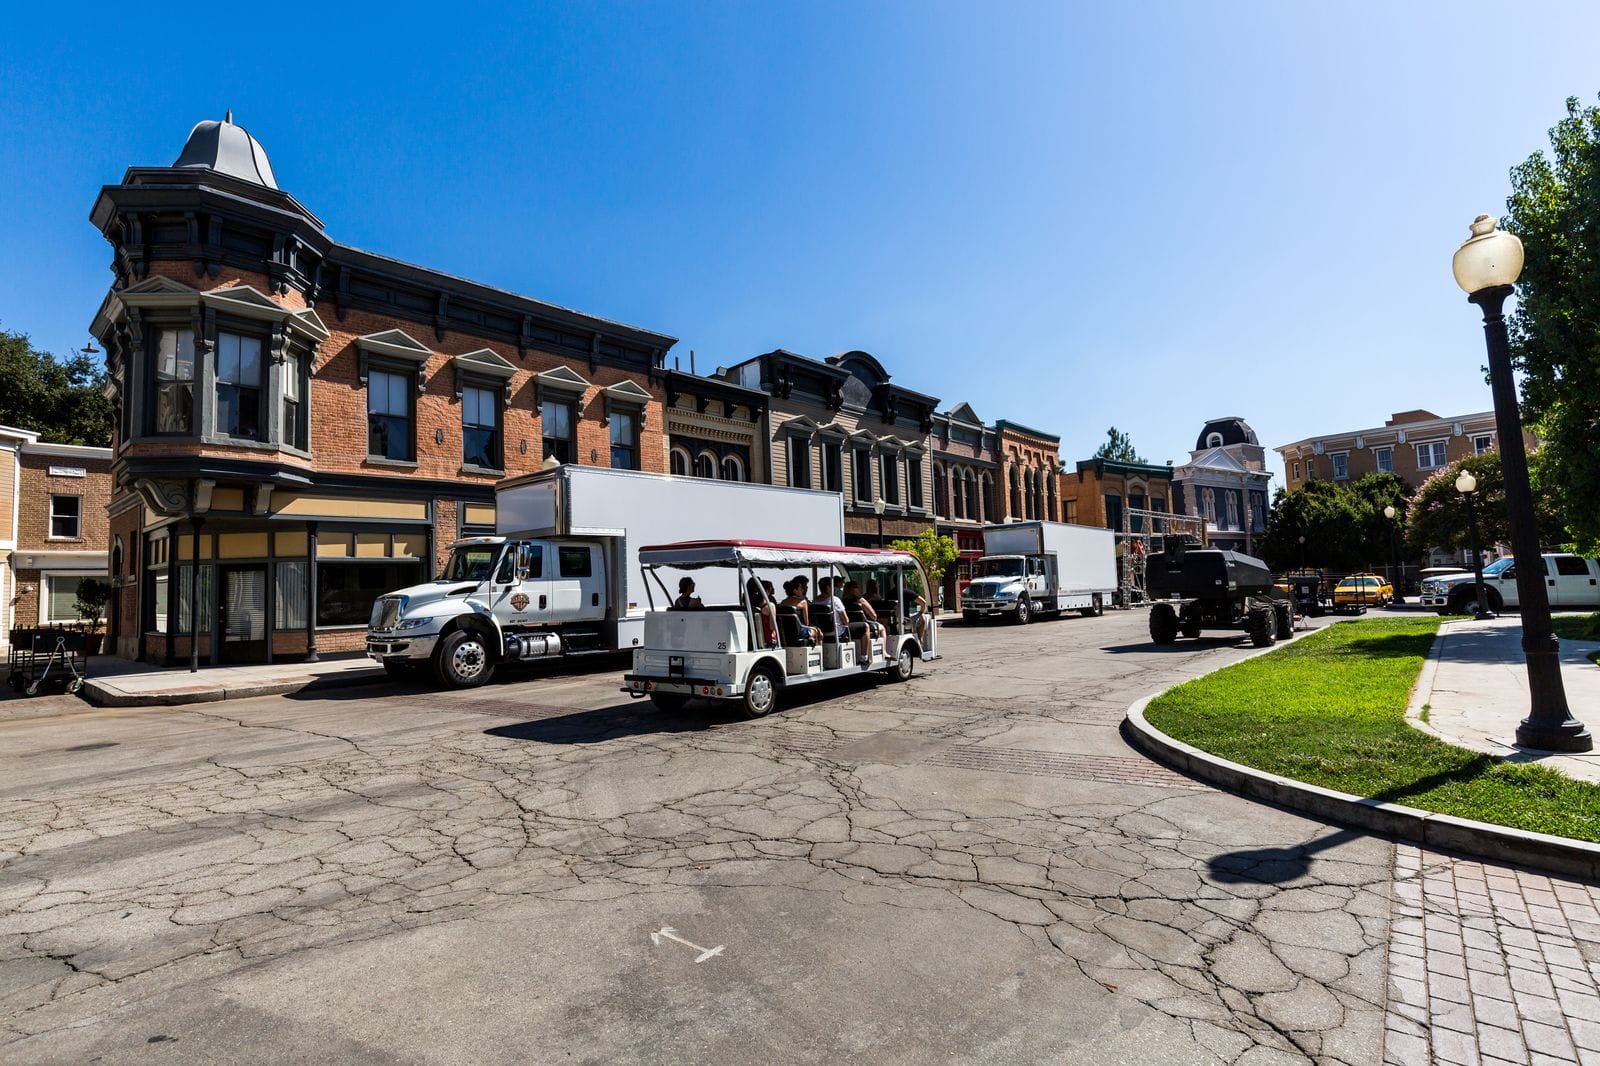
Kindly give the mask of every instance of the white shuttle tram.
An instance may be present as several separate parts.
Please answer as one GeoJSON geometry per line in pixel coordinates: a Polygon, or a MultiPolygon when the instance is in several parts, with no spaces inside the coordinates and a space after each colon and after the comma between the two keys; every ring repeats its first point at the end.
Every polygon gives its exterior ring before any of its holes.
{"type": "Polygon", "coordinates": [[[931,585],[917,558],[907,552],[757,541],[690,541],[639,549],[649,604],[642,645],[634,650],[634,669],[624,677],[623,691],[636,698],[649,697],[661,710],[679,710],[692,698],[737,700],[748,717],[763,717],[776,709],[784,688],[870,672],[899,682],[911,678],[916,660],[933,661],[937,655],[937,622],[930,609],[916,602],[917,595],[927,601],[931,585]],[[810,605],[810,625],[822,629],[821,643],[811,644],[794,614],[778,613],[776,630],[763,615],[769,597],[751,600],[763,578],[777,587],[797,575],[806,575],[813,595],[821,578],[833,577],[835,597],[846,580],[876,581],[885,595],[880,602],[901,608],[880,610],[881,634],[871,640],[871,661],[859,662],[857,638],[836,629],[829,612],[810,605]],[[674,596],[656,571],[694,571],[708,567],[736,572],[739,601],[687,610],[672,609],[674,596]],[[657,591],[667,600],[665,610],[656,605],[657,591]]]}

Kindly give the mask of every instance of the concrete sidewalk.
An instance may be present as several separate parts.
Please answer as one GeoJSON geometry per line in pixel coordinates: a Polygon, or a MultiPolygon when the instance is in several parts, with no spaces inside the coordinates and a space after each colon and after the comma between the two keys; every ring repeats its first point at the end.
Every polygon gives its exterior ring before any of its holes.
{"type": "MultiPolygon", "coordinates": [[[[1518,748],[1513,737],[1517,726],[1529,711],[1530,703],[1527,673],[1521,645],[1521,617],[1511,615],[1484,622],[1468,620],[1444,623],[1406,710],[1409,723],[1456,745],[1521,762],[1549,766],[1575,778],[1600,783],[1600,747],[1586,755],[1561,755],[1518,748]]],[[[1562,640],[1560,644],[1563,680],[1570,709],[1600,739],[1600,667],[1586,658],[1600,643],[1562,640]]]]}
{"type": "Polygon", "coordinates": [[[298,691],[313,686],[365,683],[385,677],[382,668],[364,656],[350,656],[309,663],[287,663],[266,665],[204,666],[192,674],[187,667],[167,668],[108,657],[92,659],[82,694],[90,703],[107,707],[165,706],[244,698],[298,691]]]}

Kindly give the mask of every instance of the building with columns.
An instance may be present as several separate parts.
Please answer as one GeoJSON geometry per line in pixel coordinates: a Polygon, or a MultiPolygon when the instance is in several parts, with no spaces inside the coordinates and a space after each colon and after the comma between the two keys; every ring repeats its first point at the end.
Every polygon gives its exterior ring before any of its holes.
{"type": "Polygon", "coordinates": [[[1201,429],[1188,462],[1173,470],[1173,511],[1205,518],[1207,542],[1213,547],[1254,554],[1257,537],[1265,530],[1271,474],[1266,469],[1265,452],[1252,428],[1241,418],[1233,416],[1209,420],[1201,429]]]}
{"type": "Polygon", "coordinates": [[[1035,520],[1060,521],[1059,492],[1060,457],[1058,436],[1002,419],[995,423],[996,453],[999,458],[1001,496],[999,502],[1006,513],[996,521],[1026,521],[1035,520]]]}
{"type": "Polygon", "coordinates": [[[846,545],[862,547],[915,536],[934,525],[930,436],[937,399],[893,383],[879,360],[864,351],[852,351],[821,360],[780,349],[746,360],[721,372],[726,380],[766,394],[769,399],[768,448],[772,484],[840,492],[844,499],[846,545]]]}
{"type": "Polygon", "coordinates": [[[112,541],[122,547],[116,651],[147,660],[265,661],[359,648],[374,597],[435,573],[446,544],[464,534],[493,531],[495,481],[537,469],[545,460],[662,471],[668,460],[663,425],[664,356],[674,339],[337,243],[316,216],[278,185],[265,151],[231,118],[197,124],[172,165],[133,167],[98,194],[90,217],[110,245],[113,283],[91,325],[105,352],[117,406],[109,512],[112,541]]]}
{"type": "Polygon", "coordinates": [[[936,531],[953,538],[960,556],[944,576],[944,603],[951,609],[959,609],[959,595],[971,578],[972,564],[983,555],[982,525],[994,521],[997,510],[996,486],[1000,476],[997,433],[993,426],[986,426],[968,403],[961,403],[949,411],[933,415],[930,439],[933,455],[932,466],[936,531]]]}

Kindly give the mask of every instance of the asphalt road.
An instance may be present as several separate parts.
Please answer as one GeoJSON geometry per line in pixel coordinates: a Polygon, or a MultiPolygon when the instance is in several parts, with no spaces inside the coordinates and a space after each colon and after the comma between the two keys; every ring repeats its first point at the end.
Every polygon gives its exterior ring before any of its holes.
{"type": "Polygon", "coordinates": [[[471,694],[385,686],[172,709],[89,710],[69,699],[0,704],[0,1061],[33,1062],[811,1062],[853,1057],[876,1062],[1374,1062],[1380,1057],[1394,847],[1216,792],[1148,763],[1122,741],[1117,726],[1129,702],[1242,656],[1250,649],[1223,637],[1151,648],[1140,612],[1012,626],[946,627],[943,656],[905,685],[865,681],[791,695],[785,712],[753,723],[710,705],[668,716],[619,693],[620,663],[521,672],[471,694]]]}

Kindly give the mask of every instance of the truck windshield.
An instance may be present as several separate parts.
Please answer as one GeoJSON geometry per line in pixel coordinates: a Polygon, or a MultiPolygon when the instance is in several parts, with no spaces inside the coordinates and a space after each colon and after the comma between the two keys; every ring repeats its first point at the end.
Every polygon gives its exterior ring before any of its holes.
{"type": "Polygon", "coordinates": [[[1508,556],[1483,567],[1483,572],[1485,576],[1497,575],[1502,571],[1511,566],[1514,562],[1514,557],[1508,556]]]}
{"type": "Polygon", "coordinates": [[[1024,564],[1021,558],[997,558],[995,559],[981,559],[978,564],[978,577],[1011,577],[1022,576],[1024,564]]]}
{"type": "Polygon", "coordinates": [[[452,549],[440,580],[453,581],[486,581],[503,546],[498,544],[460,546],[452,549]]]}

